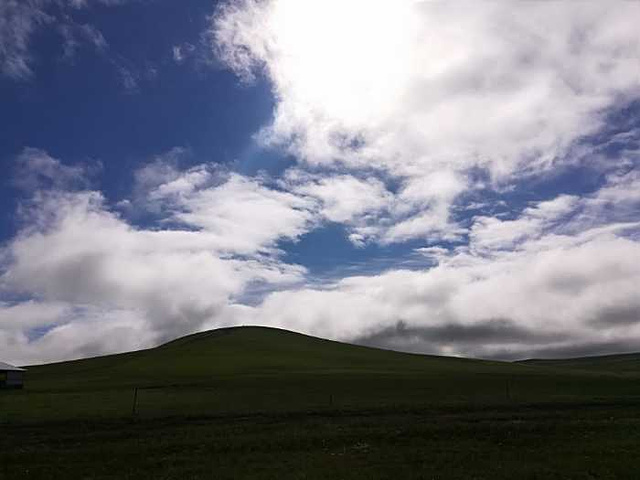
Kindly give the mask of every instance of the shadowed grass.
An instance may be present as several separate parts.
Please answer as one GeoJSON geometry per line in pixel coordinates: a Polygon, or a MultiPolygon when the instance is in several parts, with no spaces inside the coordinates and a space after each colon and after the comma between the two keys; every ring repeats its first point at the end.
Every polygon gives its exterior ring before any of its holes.
{"type": "Polygon", "coordinates": [[[259,327],[242,327],[216,330],[188,336],[153,349],[118,355],[32,367],[28,369],[26,388],[22,391],[4,392],[1,399],[0,421],[21,422],[82,418],[120,418],[132,415],[134,390],[138,389],[135,414],[148,417],[236,414],[263,412],[323,411],[335,409],[408,408],[447,405],[464,406],[578,401],[640,396],[640,381],[608,373],[576,372],[518,364],[400,353],[334,342],[282,330],[259,327]]]}
{"type": "Polygon", "coordinates": [[[343,478],[347,479],[374,478],[634,478],[640,409],[640,378],[630,368],[621,373],[604,369],[565,369],[553,364],[506,363],[398,353],[338,343],[276,329],[245,327],[199,333],[150,350],[29,368],[24,391],[0,391],[0,478],[181,478],[343,478]]]}

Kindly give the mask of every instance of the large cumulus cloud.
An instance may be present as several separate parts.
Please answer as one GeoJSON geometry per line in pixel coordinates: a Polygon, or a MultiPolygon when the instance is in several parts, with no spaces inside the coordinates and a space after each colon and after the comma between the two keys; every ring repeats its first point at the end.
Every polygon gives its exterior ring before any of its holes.
{"type": "Polygon", "coordinates": [[[0,307],[3,317],[15,319],[0,324],[5,335],[10,331],[15,344],[4,338],[3,352],[10,351],[19,360],[38,360],[146,346],[200,329],[207,321],[214,326],[234,321],[234,301],[253,285],[291,285],[302,280],[304,268],[279,262],[273,246],[279,238],[294,238],[304,231],[308,216],[302,199],[261,186],[258,181],[201,169],[196,182],[192,171],[183,172],[181,177],[163,181],[148,193],[149,202],[161,202],[160,210],[164,216],[158,227],[136,227],[107,205],[99,191],[59,187],[78,173],[75,168],[64,166],[42,151],[28,150],[21,157],[21,184],[34,185],[36,180],[26,178],[25,168],[32,167],[33,178],[47,177],[49,188],[37,188],[23,205],[24,228],[2,251],[3,267],[0,286],[5,293],[32,298],[27,309],[22,302],[7,302],[0,307]],[[30,317],[33,308],[49,312],[39,321],[30,317]],[[48,352],[54,342],[58,348],[54,355],[48,352]]]}
{"type": "MultiPolygon", "coordinates": [[[[640,334],[637,286],[640,282],[640,196],[640,178],[635,170],[610,174],[602,187],[587,196],[564,195],[531,204],[512,219],[476,215],[467,230],[468,241],[446,246],[417,248],[415,253],[429,258],[420,269],[393,268],[377,275],[339,277],[319,284],[312,282],[303,267],[283,262],[278,240],[295,239],[326,221],[338,221],[361,209],[378,208],[375,203],[353,201],[351,208],[335,210],[328,184],[319,179],[309,180],[304,189],[287,180],[293,191],[284,192],[264,179],[243,177],[203,165],[180,171],[160,158],[137,172],[138,188],[131,202],[110,206],[99,192],[89,189],[78,168],[65,166],[42,151],[28,150],[20,157],[20,185],[37,186],[22,206],[23,229],[2,251],[1,291],[15,297],[0,304],[0,343],[9,360],[24,362],[75,357],[144,347],[197,330],[235,324],[269,324],[331,338],[411,351],[502,358],[632,349],[640,334]],[[136,227],[129,218],[141,209],[154,215],[154,224],[136,227]],[[248,302],[251,291],[261,291],[261,295],[248,302]]],[[[337,187],[345,191],[353,189],[365,197],[378,188],[377,183],[342,177],[337,187]]]]}
{"type": "Polygon", "coordinates": [[[640,281],[640,222],[636,213],[640,210],[640,178],[634,170],[622,175],[611,175],[603,187],[589,195],[578,197],[562,195],[551,200],[534,203],[513,220],[477,216],[470,228],[469,242],[449,249],[437,247],[419,249],[419,253],[430,256],[437,265],[429,269],[392,269],[379,275],[346,277],[320,288],[304,288],[272,293],[253,313],[256,318],[264,318],[277,325],[328,337],[411,351],[504,358],[520,358],[539,354],[560,355],[579,351],[600,353],[612,349],[637,350],[640,331],[638,288],[640,281]]]}
{"type": "MultiPolygon", "coordinates": [[[[450,229],[447,210],[456,197],[474,186],[467,172],[478,168],[485,169],[494,183],[507,183],[525,174],[540,173],[568,160],[567,151],[576,140],[599,130],[604,124],[607,110],[639,95],[640,42],[634,20],[640,16],[640,5],[635,2],[464,2],[332,0],[317,2],[243,0],[224,3],[213,18],[212,31],[218,53],[244,80],[263,73],[270,79],[277,102],[272,123],[260,133],[265,143],[289,148],[305,165],[357,169],[380,169],[401,183],[395,194],[403,208],[389,209],[387,227],[369,233],[371,238],[393,243],[427,236],[438,237],[450,229]]],[[[362,232],[355,232],[357,241],[362,241],[362,232]]]]}

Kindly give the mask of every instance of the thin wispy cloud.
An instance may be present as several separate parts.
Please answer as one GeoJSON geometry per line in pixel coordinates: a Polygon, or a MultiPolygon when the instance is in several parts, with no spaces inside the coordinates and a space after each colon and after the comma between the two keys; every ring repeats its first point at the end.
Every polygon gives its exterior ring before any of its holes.
{"type": "Polygon", "coordinates": [[[16,81],[30,80],[33,76],[35,67],[40,60],[33,52],[33,44],[34,38],[48,31],[56,32],[61,41],[61,57],[66,60],[73,60],[78,50],[86,46],[100,52],[108,48],[108,43],[101,31],[94,25],[75,19],[74,14],[94,6],[116,6],[125,4],[133,0],[5,0],[0,5],[0,73],[16,81]]]}

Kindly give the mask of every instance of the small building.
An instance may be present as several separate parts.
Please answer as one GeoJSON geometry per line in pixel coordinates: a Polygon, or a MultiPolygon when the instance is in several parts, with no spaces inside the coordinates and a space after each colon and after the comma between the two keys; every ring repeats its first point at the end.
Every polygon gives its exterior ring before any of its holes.
{"type": "Polygon", "coordinates": [[[24,383],[24,375],[25,369],[19,368],[6,363],[0,362],[0,388],[23,388],[24,383]]]}

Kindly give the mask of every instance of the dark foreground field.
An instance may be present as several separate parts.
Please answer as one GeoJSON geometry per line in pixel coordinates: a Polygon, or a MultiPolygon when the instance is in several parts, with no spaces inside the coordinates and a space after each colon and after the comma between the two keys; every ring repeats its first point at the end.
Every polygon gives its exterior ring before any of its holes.
{"type": "Polygon", "coordinates": [[[181,478],[336,478],[493,478],[637,478],[640,431],[640,375],[627,363],[623,373],[582,363],[570,366],[514,364],[401,354],[330,342],[283,331],[260,328],[225,329],[188,337],[155,349],[130,354],[30,368],[25,391],[0,391],[0,478],[181,478]]]}

